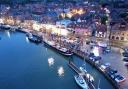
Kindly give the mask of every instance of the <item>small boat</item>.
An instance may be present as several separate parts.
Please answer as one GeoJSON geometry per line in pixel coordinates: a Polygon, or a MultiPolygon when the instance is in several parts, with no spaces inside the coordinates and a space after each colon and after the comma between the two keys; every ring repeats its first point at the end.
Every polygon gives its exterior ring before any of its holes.
{"type": "Polygon", "coordinates": [[[31,42],[37,43],[41,43],[43,41],[39,38],[34,36],[30,33],[27,33],[26,35],[31,42]]]}
{"type": "Polygon", "coordinates": [[[82,67],[80,67],[78,68],[82,71],[81,72],[87,73],[86,68],[82,67]]]}
{"type": "Polygon", "coordinates": [[[29,38],[33,38],[33,35],[30,33],[26,33],[26,36],[29,38]]]}
{"type": "Polygon", "coordinates": [[[86,77],[87,77],[89,81],[93,83],[94,81],[94,80],[93,76],[88,73],[87,72],[86,77]]]}
{"type": "Polygon", "coordinates": [[[73,54],[73,52],[72,52],[68,49],[60,46],[59,44],[54,44],[56,43],[52,41],[48,41],[44,39],[44,45],[48,46],[59,52],[59,53],[64,55],[67,56],[72,56],[73,54]]]}
{"type": "Polygon", "coordinates": [[[2,24],[0,27],[2,29],[8,30],[12,27],[10,25],[6,25],[2,24]]]}
{"type": "Polygon", "coordinates": [[[83,77],[84,76],[79,75],[75,75],[74,77],[76,82],[81,88],[85,89],[89,89],[89,88],[86,82],[83,77]]]}
{"type": "Polygon", "coordinates": [[[78,68],[82,71],[81,72],[85,73],[87,78],[90,82],[94,82],[94,79],[92,75],[88,73],[87,72],[86,68],[82,67],[78,68]]]}

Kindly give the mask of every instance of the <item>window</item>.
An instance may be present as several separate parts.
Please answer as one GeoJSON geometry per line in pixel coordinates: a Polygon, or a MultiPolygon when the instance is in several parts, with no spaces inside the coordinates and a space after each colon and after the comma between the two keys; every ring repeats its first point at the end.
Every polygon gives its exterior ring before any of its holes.
{"type": "Polygon", "coordinates": [[[116,40],[119,40],[119,37],[116,37],[116,40]]]}
{"type": "Polygon", "coordinates": [[[112,36],[112,39],[115,39],[115,36],[112,36]]]}
{"type": "Polygon", "coordinates": [[[124,37],[121,37],[121,40],[124,40],[124,37]]]}

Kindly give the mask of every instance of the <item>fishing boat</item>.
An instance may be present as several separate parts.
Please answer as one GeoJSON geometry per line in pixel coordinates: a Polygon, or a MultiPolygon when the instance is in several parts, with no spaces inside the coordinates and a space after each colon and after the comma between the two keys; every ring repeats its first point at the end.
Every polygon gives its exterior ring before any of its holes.
{"type": "Polygon", "coordinates": [[[31,42],[37,43],[41,43],[43,41],[39,38],[34,36],[30,33],[27,33],[26,35],[31,42]]]}
{"type": "Polygon", "coordinates": [[[84,76],[79,75],[75,75],[74,77],[76,82],[81,88],[85,89],[89,89],[89,88],[86,82],[83,77],[84,76]]]}
{"type": "Polygon", "coordinates": [[[3,29],[8,30],[12,27],[9,25],[8,25],[1,24],[0,28],[3,29]]]}
{"type": "Polygon", "coordinates": [[[62,47],[58,44],[52,41],[50,41],[44,40],[44,45],[48,46],[52,48],[61,54],[65,55],[66,56],[72,56],[73,54],[73,52],[72,52],[68,49],[64,47],[62,47]]]}
{"type": "Polygon", "coordinates": [[[83,66],[79,67],[79,68],[82,73],[85,73],[86,77],[89,81],[93,83],[94,81],[94,77],[90,74],[87,72],[86,67],[85,57],[84,56],[84,61],[83,66]]]}

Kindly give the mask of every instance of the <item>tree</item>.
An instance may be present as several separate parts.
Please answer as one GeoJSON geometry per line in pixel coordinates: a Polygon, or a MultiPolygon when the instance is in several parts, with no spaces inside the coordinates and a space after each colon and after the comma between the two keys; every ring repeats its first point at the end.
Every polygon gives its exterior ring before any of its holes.
{"type": "Polygon", "coordinates": [[[102,24],[106,24],[106,22],[108,19],[108,17],[107,16],[103,16],[102,18],[101,16],[101,22],[102,24]]]}

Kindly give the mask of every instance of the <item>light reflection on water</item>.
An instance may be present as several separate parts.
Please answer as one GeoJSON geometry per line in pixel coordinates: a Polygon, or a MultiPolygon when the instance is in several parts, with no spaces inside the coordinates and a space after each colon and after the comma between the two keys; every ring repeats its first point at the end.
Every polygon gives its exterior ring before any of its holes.
{"type": "Polygon", "coordinates": [[[28,37],[26,37],[26,42],[29,43],[28,37]]]}
{"type": "Polygon", "coordinates": [[[10,32],[8,30],[6,33],[8,37],[9,39],[10,37],[10,32]]]}
{"type": "Polygon", "coordinates": [[[57,71],[58,75],[60,76],[64,76],[64,68],[61,66],[60,66],[57,71]]]}
{"type": "Polygon", "coordinates": [[[46,50],[47,52],[47,48],[45,48],[46,50]]]}
{"type": "Polygon", "coordinates": [[[50,57],[52,58],[48,58],[48,62],[49,66],[55,65],[54,64],[54,58],[50,57]]]}
{"type": "MultiPolygon", "coordinates": [[[[14,89],[14,88],[18,89],[27,87],[27,89],[40,89],[45,87],[45,89],[80,89],[78,85],[74,82],[74,77],[73,79],[74,72],[69,70],[71,69],[67,67],[67,62],[63,56],[57,54],[57,53],[50,49],[48,49],[39,45],[31,45],[31,43],[28,45],[26,45],[24,34],[19,33],[15,34],[7,32],[6,33],[1,35],[5,37],[5,39],[1,41],[0,48],[1,49],[0,56],[3,60],[0,60],[0,67],[1,73],[0,75],[5,77],[2,77],[2,81],[0,81],[0,89],[4,89],[7,87],[7,89],[14,89]],[[12,37],[9,39],[11,39],[10,46],[4,44],[8,44],[8,40],[11,34],[12,37]],[[13,45],[15,42],[21,44],[16,46],[16,47],[13,45]],[[6,82],[10,84],[6,85],[4,81],[8,81],[6,82]],[[49,68],[48,66],[49,64],[52,68],[49,68]],[[19,56],[18,59],[17,61],[17,56],[19,56]],[[3,55],[3,51],[4,53],[6,55],[3,55]],[[25,49],[28,48],[29,48],[29,50],[25,49]],[[43,53],[40,52],[43,50],[43,53]],[[63,59],[64,60],[59,60],[59,59],[63,59]],[[48,64],[45,63],[49,62],[48,63],[48,64]],[[9,54],[7,53],[10,52],[9,54]],[[4,56],[7,55],[9,56],[4,56]],[[7,65],[2,65],[5,64],[7,65]],[[7,36],[8,34],[8,38],[7,36]],[[17,49],[18,47],[18,51],[17,49]],[[13,53],[12,51],[13,49],[13,53]],[[29,85],[28,83],[29,81],[29,85]]],[[[115,89],[107,82],[105,78],[94,69],[96,68],[93,68],[87,64],[87,68],[91,74],[96,75],[96,85],[97,85],[99,78],[103,80],[102,83],[103,84],[100,84],[101,89],[115,89]],[[106,86],[108,87],[103,87],[106,86]]],[[[79,57],[75,56],[73,56],[73,60],[77,65],[80,64],[80,66],[83,62],[79,57]]]]}

